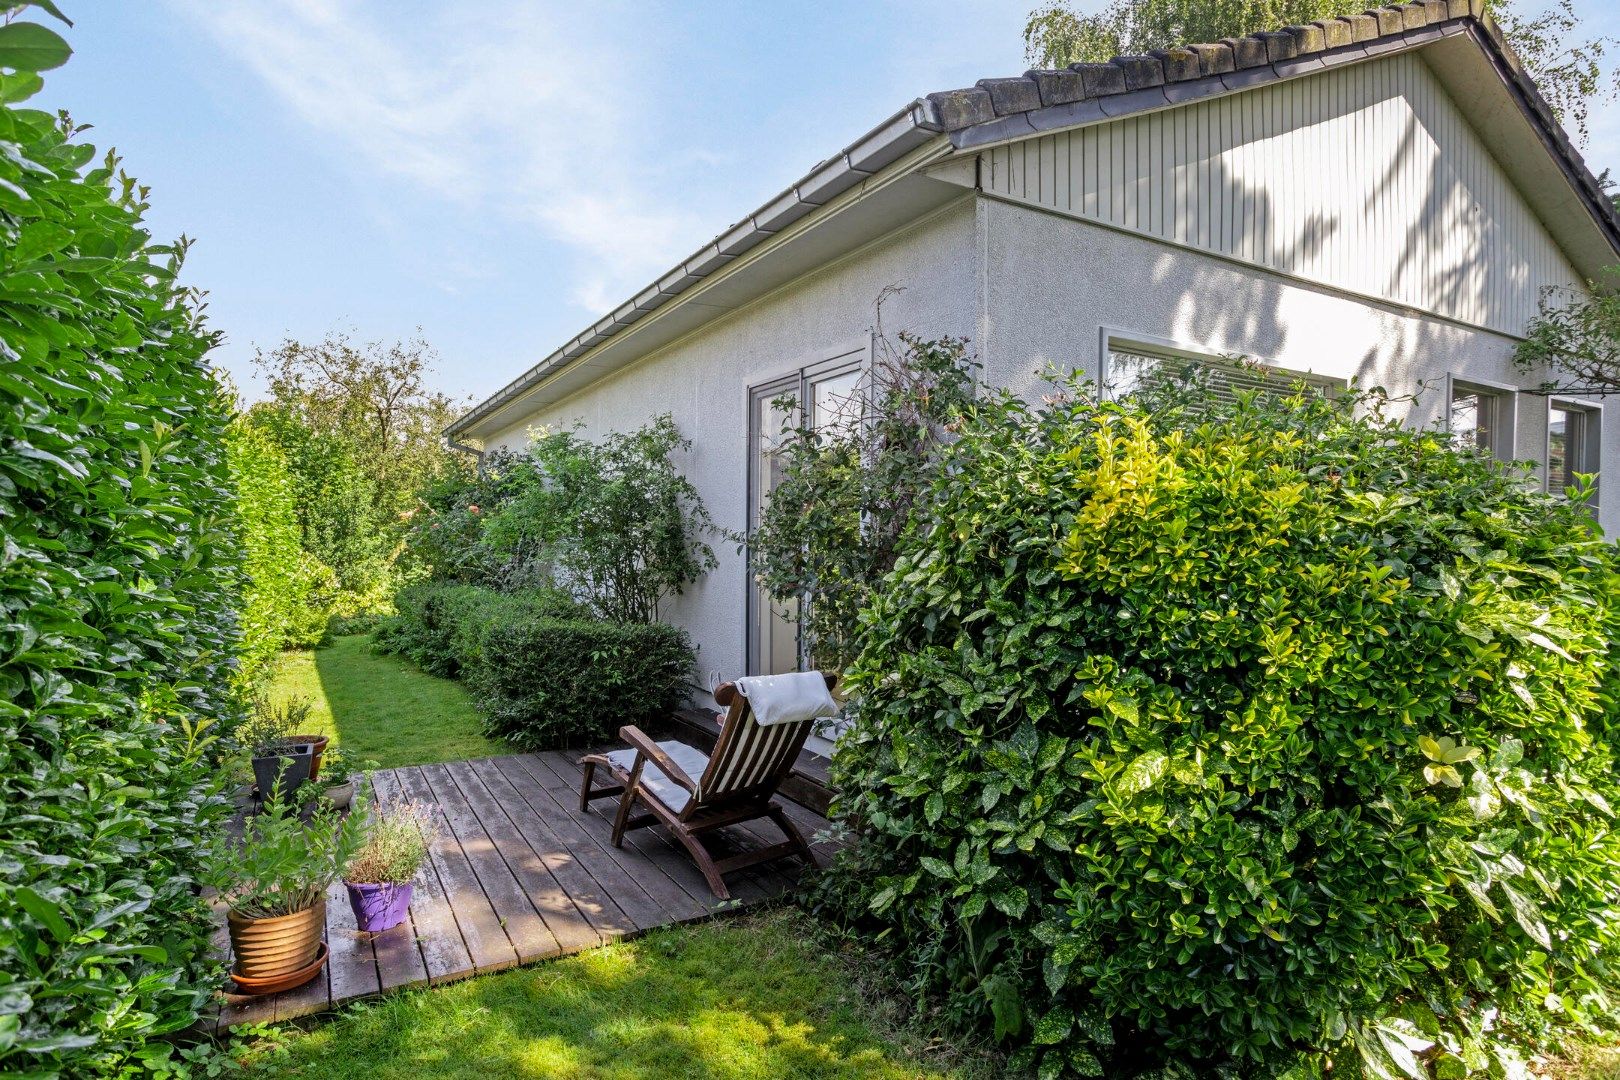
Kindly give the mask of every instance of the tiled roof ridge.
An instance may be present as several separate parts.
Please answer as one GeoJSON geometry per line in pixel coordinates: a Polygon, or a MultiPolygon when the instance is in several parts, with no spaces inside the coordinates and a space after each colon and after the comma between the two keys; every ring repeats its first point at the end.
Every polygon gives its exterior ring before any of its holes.
{"type": "MultiPolygon", "coordinates": [[[[1157,50],[1144,55],[1122,55],[1103,63],[1077,63],[1061,69],[1032,69],[1019,77],[980,79],[976,86],[926,95],[937,125],[946,132],[954,132],[1058,106],[1097,102],[1107,114],[1109,99],[1145,93],[1163,97],[1162,104],[1178,104],[1176,85],[1223,75],[1228,89],[1240,89],[1246,83],[1244,72],[1253,72],[1254,82],[1299,73],[1320,66],[1312,60],[1319,54],[1359,45],[1369,46],[1368,55],[1410,44],[1409,32],[1457,19],[1484,19],[1483,0],[1414,0],[1404,3],[1233,38],[1157,50]]],[[[1008,123],[1005,138],[1030,133],[1008,123]]],[[[1119,100],[1120,111],[1135,111],[1139,104],[1119,100]]]]}

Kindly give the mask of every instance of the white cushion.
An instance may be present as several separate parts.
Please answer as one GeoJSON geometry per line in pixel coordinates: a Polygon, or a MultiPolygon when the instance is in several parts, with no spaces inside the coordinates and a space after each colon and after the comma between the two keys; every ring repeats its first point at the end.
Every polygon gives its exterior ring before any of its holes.
{"type": "Polygon", "coordinates": [[[748,701],[755,719],[761,726],[801,723],[812,719],[837,715],[838,709],[820,672],[794,672],[774,675],[745,677],[737,680],[737,689],[748,701]]]}
{"type": "MultiPolygon", "coordinates": [[[[679,814],[691,798],[687,790],[667,777],[656,761],[648,758],[639,783],[672,811],[679,814]]],[[[681,769],[694,784],[699,782],[708,764],[708,756],[696,749],[678,741],[658,741],[657,746],[681,769]]],[[[634,767],[637,751],[631,747],[608,753],[607,758],[628,774],[634,767]]]]}

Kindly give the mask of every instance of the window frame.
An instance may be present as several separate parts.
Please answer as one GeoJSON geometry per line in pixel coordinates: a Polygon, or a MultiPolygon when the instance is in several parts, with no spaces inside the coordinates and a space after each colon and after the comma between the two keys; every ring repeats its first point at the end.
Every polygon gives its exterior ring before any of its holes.
{"type": "MultiPolygon", "coordinates": [[[[1115,400],[1115,394],[1109,384],[1111,357],[1116,350],[1137,355],[1187,361],[1222,368],[1236,368],[1232,350],[1224,351],[1208,345],[1194,344],[1102,326],[1100,331],[1098,373],[1097,383],[1101,400],[1115,400]]],[[[1345,388],[1347,382],[1341,378],[1287,367],[1245,354],[1245,359],[1281,376],[1304,381],[1321,389],[1327,397],[1332,398],[1345,388]]]]}
{"type": "Polygon", "coordinates": [[[1501,439],[1494,439],[1490,450],[1493,457],[1502,462],[1511,462],[1517,459],[1517,443],[1519,432],[1520,398],[1523,392],[1519,387],[1509,384],[1459,375],[1449,371],[1446,376],[1443,421],[1445,432],[1452,434],[1452,403],[1459,389],[1467,393],[1497,398],[1506,405],[1506,423],[1498,425],[1501,430],[1501,439]]]}
{"type": "MultiPolygon", "coordinates": [[[[812,393],[817,383],[855,371],[870,373],[874,348],[873,335],[869,334],[858,340],[802,357],[792,365],[777,369],[747,385],[744,396],[746,416],[745,527],[750,534],[757,526],[761,507],[760,440],[763,434],[756,423],[756,407],[762,396],[768,394],[772,398],[790,394],[795,397],[799,423],[807,406],[813,407],[812,393]]],[[[742,570],[744,581],[745,606],[743,625],[745,672],[750,675],[760,674],[763,658],[756,620],[761,617],[762,589],[755,581],[752,571],[752,551],[745,546],[742,570]]],[[[796,663],[802,671],[806,660],[805,643],[796,625],[796,663]]],[[[862,379],[859,393],[869,401],[870,379],[862,379]]]]}
{"type": "Polygon", "coordinates": [[[1593,495],[1587,506],[1595,513],[1600,507],[1603,421],[1603,404],[1598,402],[1560,395],[1549,395],[1546,399],[1546,422],[1544,426],[1543,489],[1550,494],[1563,498],[1563,491],[1554,491],[1551,473],[1551,418],[1554,410],[1584,413],[1586,429],[1581,438],[1581,453],[1584,458],[1590,458],[1594,465],[1592,469],[1578,468],[1569,471],[1595,474],[1597,478],[1593,486],[1593,495]]]}

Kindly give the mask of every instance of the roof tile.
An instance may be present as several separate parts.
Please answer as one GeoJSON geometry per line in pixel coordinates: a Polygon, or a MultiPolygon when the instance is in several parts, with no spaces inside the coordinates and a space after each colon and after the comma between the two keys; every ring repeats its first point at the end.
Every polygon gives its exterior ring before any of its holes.
{"type": "Polygon", "coordinates": [[[1026,72],[1025,78],[1032,80],[1038,92],[1043,108],[1083,100],[1086,96],[1083,79],[1079,72],[1068,69],[1049,70],[1036,69],[1026,72]]]}
{"type": "Polygon", "coordinates": [[[1373,14],[1369,12],[1352,14],[1344,17],[1350,23],[1353,41],[1358,43],[1368,41],[1377,37],[1380,32],[1378,18],[1373,14]]]}
{"type": "Polygon", "coordinates": [[[1253,36],[1265,43],[1267,54],[1269,62],[1291,59],[1298,55],[1298,46],[1293,36],[1285,31],[1264,31],[1253,36]]]}
{"type": "Polygon", "coordinates": [[[1320,20],[1315,24],[1323,31],[1324,48],[1330,49],[1345,46],[1351,44],[1353,39],[1351,25],[1346,19],[1338,18],[1320,20]]]}
{"type": "Polygon", "coordinates": [[[944,131],[954,131],[996,118],[990,94],[981,88],[975,87],[929,94],[928,99],[934,107],[944,131]]]}
{"type": "Polygon", "coordinates": [[[1428,21],[1431,25],[1449,19],[1449,13],[1447,0],[1426,0],[1426,5],[1428,16],[1428,21]]]}
{"type": "Polygon", "coordinates": [[[999,117],[1030,111],[1043,105],[1036,84],[1031,79],[1012,77],[979,80],[977,86],[989,94],[994,111],[999,117]]]}
{"type": "Polygon", "coordinates": [[[1412,0],[1400,7],[1403,18],[1403,26],[1407,29],[1414,29],[1423,27],[1428,24],[1428,14],[1426,5],[1423,0],[1412,0]]]}
{"type": "Polygon", "coordinates": [[[1228,46],[1233,54],[1235,71],[1262,66],[1269,63],[1265,42],[1253,36],[1223,39],[1221,43],[1228,46]]]}
{"type": "Polygon", "coordinates": [[[1185,81],[1200,77],[1202,73],[1198,55],[1186,46],[1169,49],[1152,51],[1151,55],[1158,60],[1162,68],[1164,80],[1168,83],[1185,81]]]}
{"type": "Polygon", "coordinates": [[[1300,55],[1322,51],[1325,46],[1325,40],[1322,28],[1314,24],[1289,26],[1283,31],[1294,38],[1296,47],[1296,55],[1300,55]]]}
{"type": "Polygon", "coordinates": [[[1201,75],[1207,76],[1234,71],[1235,67],[1231,46],[1224,44],[1201,44],[1187,46],[1198,57],[1201,75]]]}
{"type": "Polygon", "coordinates": [[[1165,81],[1165,73],[1162,65],[1156,57],[1144,55],[1116,56],[1110,63],[1124,71],[1126,90],[1134,91],[1163,85],[1165,81]]]}
{"type": "Polygon", "coordinates": [[[1373,15],[1377,20],[1378,31],[1379,35],[1397,34],[1404,28],[1404,17],[1399,9],[1394,7],[1382,7],[1368,10],[1368,14],[1373,15]]]}
{"type": "Polygon", "coordinates": [[[1125,92],[1127,88],[1123,70],[1112,64],[1086,63],[1071,64],[1071,70],[1078,72],[1082,77],[1087,98],[1106,96],[1125,92]]]}

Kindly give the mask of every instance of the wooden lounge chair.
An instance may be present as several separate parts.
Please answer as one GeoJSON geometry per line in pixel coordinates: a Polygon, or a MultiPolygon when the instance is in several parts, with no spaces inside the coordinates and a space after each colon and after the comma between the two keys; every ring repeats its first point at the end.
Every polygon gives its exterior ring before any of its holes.
{"type": "MultiPolygon", "coordinates": [[[[693,857],[715,895],[722,900],[731,898],[722,876],[732,871],[789,856],[799,856],[813,866],[816,862],[808,843],[773,796],[790,771],[811,730],[815,720],[762,726],[756,721],[747,698],[729,681],[714,690],[715,702],[727,708],[713,753],[709,755],[676,740],[656,742],[632,724],[618,732],[629,748],[584,756],[580,806],[583,812],[594,799],[621,795],[612,833],[613,845],[619,847],[627,830],[663,823],[693,857]],[[700,839],[705,832],[768,816],[787,838],[785,842],[715,860],[700,839]],[[616,784],[592,789],[597,767],[608,769],[616,784]],[[638,801],[648,812],[631,816],[638,801]]],[[[837,680],[826,676],[829,690],[837,680]]]]}

